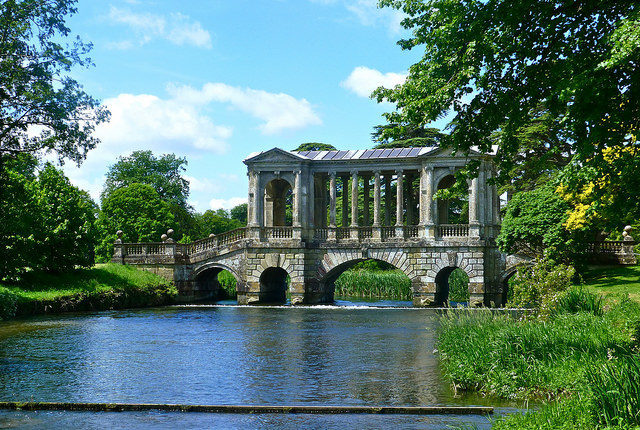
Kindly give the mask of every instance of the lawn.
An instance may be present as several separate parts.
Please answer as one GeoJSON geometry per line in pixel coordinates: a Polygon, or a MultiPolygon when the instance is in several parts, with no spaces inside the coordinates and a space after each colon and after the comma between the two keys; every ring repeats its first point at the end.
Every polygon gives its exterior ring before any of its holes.
{"type": "Polygon", "coordinates": [[[619,294],[628,294],[631,299],[640,303],[640,265],[634,266],[595,266],[591,267],[583,274],[585,286],[594,291],[604,295],[619,294]]]}

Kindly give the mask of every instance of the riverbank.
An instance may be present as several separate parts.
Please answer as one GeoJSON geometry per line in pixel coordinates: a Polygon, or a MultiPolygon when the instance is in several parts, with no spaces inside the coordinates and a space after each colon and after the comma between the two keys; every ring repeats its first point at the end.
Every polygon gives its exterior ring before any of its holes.
{"type": "Polygon", "coordinates": [[[178,291],[170,282],[156,275],[133,267],[108,263],[97,265],[90,269],[79,269],[72,272],[58,275],[40,273],[29,274],[18,284],[0,284],[0,319],[9,319],[14,317],[63,312],[116,309],[136,307],[161,306],[172,303],[178,291]]]}
{"type": "Polygon", "coordinates": [[[562,313],[545,318],[526,318],[515,321],[507,316],[481,312],[465,314],[458,313],[443,317],[437,346],[444,374],[449,378],[457,391],[477,391],[485,395],[511,399],[544,401],[539,410],[523,414],[515,414],[496,420],[493,428],[500,429],[546,428],[591,429],[606,426],[613,428],[627,428],[640,425],[640,359],[638,352],[640,329],[640,304],[627,298],[618,297],[607,300],[604,313],[562,313]]]}

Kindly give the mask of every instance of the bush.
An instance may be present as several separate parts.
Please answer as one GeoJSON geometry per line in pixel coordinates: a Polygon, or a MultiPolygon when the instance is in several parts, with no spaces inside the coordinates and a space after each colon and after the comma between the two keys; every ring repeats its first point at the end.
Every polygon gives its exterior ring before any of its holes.
{"type": "Polygon", "coordinates": [[[587,376],[593,397],[594,408],[593,412],[595,420],[604,426],[636,426],[640,425],[640,358],[636,356],[623,356],[596,366],[592,370],[587,376]]]}
{"type": "Polygon", "coordinates": [[[17,309],[17,305],[18,297],[13,292],[6,288],[0,286],[0,320],[4,319],[8,319],[14,317],[17,309]]]}
{"type": "Polygon", "coordinates": [[[550,301],[549,306],[549,313],[552,315],[571,313],[586,312],[598,316],[603,316],[603,297],[600,295],[585,289],[581,286],[576,287],[572,287],[563,292],[559,293],[555,298],[550,301]]]}
{"type": "Polygon", "coordinates": [[[520,267],[509,283],[511,290],[511,298],[509,304],[516,307],[523,307],[540,308],[549,301],[554,299],[554,295],[569,288],[576,273],[573,267],[563,264],[555,264],[547,259],[539,259],[534,266],[520,267]]]}

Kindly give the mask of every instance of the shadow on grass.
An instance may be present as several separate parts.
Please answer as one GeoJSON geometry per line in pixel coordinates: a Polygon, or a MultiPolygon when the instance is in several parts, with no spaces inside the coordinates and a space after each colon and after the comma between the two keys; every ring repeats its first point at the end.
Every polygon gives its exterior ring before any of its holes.
{"type": "Polygon", "coordinates": [[[638,288],[640,293],[640,266],[636,265],[637,266],[597,267],[591,267],[584,275],[585,285],[596,288],[630,287],[634,287],[638,288]]]}

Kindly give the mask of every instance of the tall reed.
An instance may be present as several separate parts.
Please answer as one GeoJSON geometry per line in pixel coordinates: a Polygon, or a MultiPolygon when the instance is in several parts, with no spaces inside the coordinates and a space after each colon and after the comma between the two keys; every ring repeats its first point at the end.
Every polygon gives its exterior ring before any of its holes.
{"type": "Polygon", "coordinates": [[[335,296],[369,298],[377,298],[397,300],[412,300],[411,280],[401,271],[397,270],[376,271],[364,270],[347,270],[339,276],[335,282],[335,296]]]}

